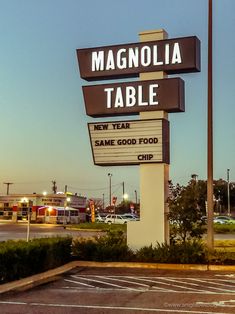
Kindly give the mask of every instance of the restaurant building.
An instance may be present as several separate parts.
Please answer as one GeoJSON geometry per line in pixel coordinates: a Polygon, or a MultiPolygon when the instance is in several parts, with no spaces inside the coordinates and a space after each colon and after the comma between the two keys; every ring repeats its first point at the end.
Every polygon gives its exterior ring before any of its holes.
{"type": "Polygon", "coordinates": [[[12,220],[16,222],[18,220],[27,219],[29,210],[31,214],[31,221],[36,223],[39,208],[50,206],[59,207],[64,207],[68,206],[71,208],[77,209],[81,215],[85,215],[86,209],[86,205],[87,201],[86,197],[75,195],[69,193],[65,194],[64,193],[54,194],[46,194],[48,195],[32,193],[34,194],[20,194],[0,195],[0,219],[12,220]]]}

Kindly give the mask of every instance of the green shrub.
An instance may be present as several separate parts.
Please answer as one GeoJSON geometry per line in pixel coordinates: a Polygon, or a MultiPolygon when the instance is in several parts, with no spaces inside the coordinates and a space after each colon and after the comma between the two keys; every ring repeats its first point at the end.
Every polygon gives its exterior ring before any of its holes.
{"type": "Polygon", "coordinates": [[[214,224],[214,232],[217,233],[235,233],[235,224],[214,224]]]}
{"type": "Polygon", "coordinates": [[[94,260],[93,254],[96,250],[97,243],[96,243],[95,239],[88,239],[78,238],[74,240],[72,246],[72,254],[73,258],[81,260],[90,260],[90,261],[94,260]]]}
{"type": "Polygon", "coordinates": [[[235,265],[235,253],[233,252],[227,252],[225,248],[224,250],[213,250],[209,252],[208,253],[208,262],[209,264],[230,265],[235,265]]]}
{"type": "Polygon", "coordinates": [[[126,239],[124,236],[122,231],[118,230],[119,231],[109,231],[106,235],[101,237],[97,237],[92,240],[90,239],[86,240],[82,240],[78,239],[73,242],[72,251],[73,256],[80,260],[101,261],[128,261],[132,259],[134,255],[132,251],[128,247],[126,243],[126,239]]]}
{"type": "Polygon", "coordinates": [[[136,252],[136,260],[140,262],[145,262],[168,263],[183,263],[190,264],[201,263],[205,263],[207,259],[206,258],[206,250],[202,242],[198,240],[192,240],[194,241],[189,241],[177,243],[169,244],[171,245],[165,244],[161,244],[157,243],[155,247],[151,246],[142,248],[136,252]]]}
{"type": "Polygon", "coordinates": [[[187,241],[183,243],[175,243],[170,245],[157,243],[155,246],[144,247],[134,253],[126,244],[126,239],[121,231],[116,232],[110,232],[105,236],[98,238],[85,240],[78,239],[73,242],[72,251],[75,258],[80,260],[99,261],[132,261],[158,263],[187,263],[191,264],[198,263],[207,263],[207,251],[203,243],[198,240],[187,241]]]}
{"type": "Polygon", "coordinates": [[[62,238],[56,237],[52,238],[34,239],[28,242],[24,241],[8,241],[0,243],[0,283],[16,280],[38,273],[42,272],[47,270],[64,264],[70,260],[71,256],[71,247],[72,239],[68,237],[69,238],[62,238]]]}

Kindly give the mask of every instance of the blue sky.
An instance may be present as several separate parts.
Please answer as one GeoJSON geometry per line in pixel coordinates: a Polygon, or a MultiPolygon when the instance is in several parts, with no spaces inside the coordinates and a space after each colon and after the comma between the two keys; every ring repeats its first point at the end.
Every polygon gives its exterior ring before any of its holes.
{"type": "MultiPolygon", "coordinates": [[[[88,84],[80,79],[75,50],[79,48],[138,42],[138,32],[163,28],[168,32],[169,38],[196,36],[201,40],[201,73],[178,75],[185,80],[186,112],[169,114],[171,133],[171,155],[170,176],[174,183],[186,184],[192,173],[198,174],[200,179],[206,179],[207,147],[207,0],[117,0],[0,0],[0,114],[1,118],[0,129],[1,152],[0,157],[0,194],[6,193],[4,182],[15,182],[10,188],[11,193],[26,193],[51,191],[51,181],[56,179],[58,190],[63,190],[66,183],[72,192],[77,192],[88,197],[103,197],[108,201],[108,173],[112,173],[113,193],[121,198],[122,188],[121,182],[125,182],[126,191],[134,200],[134,191],[139,189],[139,166],[113,167],[100,167],[93,164],[86,122],[95,122],[92,118],[86,116],[85,112],[81,86],[88,84]]],[[[235,97],[234,78],[235,60],[234,56],[235,40],[233,33],[235,26],[235,0],[214,0],[213,22],[214,74],[214,178],[226,178],[226,169],[230,168],[231,180],[235,180],[235,146],[233,142],[235,135],[234,117],[235,113],[235,97]]]]}

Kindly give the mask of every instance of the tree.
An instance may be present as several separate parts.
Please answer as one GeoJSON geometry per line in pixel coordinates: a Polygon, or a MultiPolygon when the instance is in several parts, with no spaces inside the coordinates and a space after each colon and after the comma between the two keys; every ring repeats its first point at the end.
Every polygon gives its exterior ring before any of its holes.
{"type": "Polygon", "coordinates": [[[205,201],[204,194],[205,190],[204,183],[196,180],[192,179],[186,187],[182,186],[178,184],[175,186],[171,185],[171,193],[170,197],[168,201],[170,211],[168,216],[171,226],[171,240],[179,240],[185,243],[186,240],[193,238],[201,238],[204,231],[203,227],[205,223],[202,219],[204,208],[205,210],[205,201]]]}

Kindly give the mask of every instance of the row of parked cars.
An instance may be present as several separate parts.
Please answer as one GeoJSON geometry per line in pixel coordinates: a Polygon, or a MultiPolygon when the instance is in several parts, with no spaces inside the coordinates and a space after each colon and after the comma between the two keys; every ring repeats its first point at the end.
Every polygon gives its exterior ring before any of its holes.
{"type": "Polygon", "coordinates": [[[136,221],[140,220],[138,216],[134,214],[129,213],[123,214],[112,214],[98,213],[100,214],[96,214],[95,219],[96,222],[100,222],[110,224],[114,223],[115,224],[124,224],[128,222],[129,221],[136,221]]]}
{"type": "MultiPolygon", "coordinates": [[[[225,216],[216,216],[213,218],[213,222],[216,224],[235,224],[235,218],[231,216],[227,216],[223,215],[225,216]]],[[[207,216],[203,216],[202,218],[206,223],[207,221],[207,216]]]]}
{"type": "MultiPolygon", "coordinates": [[[[98,213],[100,214],[96,214],[95,219],[96,222],[99,222],[111,224],[113,223],[118,224],[124,224],[128,222],[129,221],[138,221],[141,219],[135,214],[128,213],[124,214],[116,214],[98,213]]],[[[235,218],[230,216],[217,216],[213,218],[214,223],[221,224],[235,224],[235,218]]],[[[202,218],[206,220],[208,218],[205,216],[202,218]]]]}
{"type": "Polygon", "coordinates": [[[222,224],[235,224],[235,218],[230,216],[216,216],[218,217],[214,217],[213,221],[215,222],[213,223],[222,224]]]}

